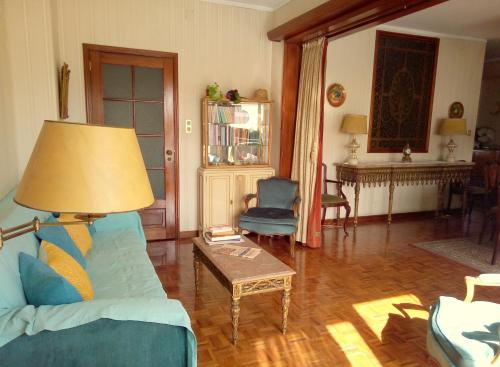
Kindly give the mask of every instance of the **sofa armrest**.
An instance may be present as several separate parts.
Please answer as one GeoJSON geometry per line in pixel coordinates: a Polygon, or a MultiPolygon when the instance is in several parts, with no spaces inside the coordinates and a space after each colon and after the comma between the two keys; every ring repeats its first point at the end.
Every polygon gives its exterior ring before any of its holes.
{"type": "Polygon", "coordinates": [[[482,274],[476,277],[467,276],[465,277],[466,289],[466,296],[463,302],[471,302],[474,296],[475,286],[496,286],[500,287],[500,274],[482,274]]]}

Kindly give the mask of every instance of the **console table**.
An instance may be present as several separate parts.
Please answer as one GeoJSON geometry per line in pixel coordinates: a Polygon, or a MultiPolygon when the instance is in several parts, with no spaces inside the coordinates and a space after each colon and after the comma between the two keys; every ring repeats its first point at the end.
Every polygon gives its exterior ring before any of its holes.
{"type": "MultiPolygon", "coordinates": [[[[350,186],[354,186],[355,195],[354,218],[354,226],[356,226],[358,221],[358,210],[360,190],[361,186],[365,187],[378,186],[389,184],[389,198],[387,223],[391,223],[394,189],[396,185],[438,184],[438,194],[436,212],[436,216],[439,216],[443,206],[444,189],[447,184],[453,182],[461,182],[465,188],[469,182],[474,163],[470,162],[455,162],[451,163],[442,161],[418,161],[409,163],[397,162],[368,162],[351,165],[344,163],[339,163],[335,164],[337,172],[337,179],[350,186]]],[[[466,195],[465,189],[464,191],[464,200],[466,195]]]]}

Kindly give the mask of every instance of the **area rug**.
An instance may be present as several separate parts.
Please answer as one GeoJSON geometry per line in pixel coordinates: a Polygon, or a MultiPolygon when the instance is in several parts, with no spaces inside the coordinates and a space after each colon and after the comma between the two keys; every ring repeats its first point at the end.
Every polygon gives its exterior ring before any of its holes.
{"type": "Polygon", "coordinates": [[[490,263],[493,251],[493,243],[488,241],[480,245],[477,244],[477,239],[465,238],[456,238],[452,239],[442,240],[437,241],[414,243],[413,245],[446,258],[453,260],[477,270],[482,273],[500,273],[500,256],[498,257],[496,265],[491,265],[490,263]]]}

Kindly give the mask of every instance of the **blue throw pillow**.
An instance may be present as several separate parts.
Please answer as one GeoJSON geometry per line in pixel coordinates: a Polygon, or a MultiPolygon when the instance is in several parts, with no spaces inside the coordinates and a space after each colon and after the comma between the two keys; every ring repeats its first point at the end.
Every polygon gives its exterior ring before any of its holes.
{"type": "MultiPolygon", "coordinates": [[[[67,232],[62,225],[60,226],[55,226],[43,227],[39,229],[41,230],[35,232],[36,237],[41,241],[44,240],[48,242],[52,243],[56,245],[65,251],[70,255],[84,268],[86,268],[86,261],[84,257],[67,232]]],[[[52,216],[46,222],[57,222],[57,219],[52,216]]]]}
{"type": "Polygon", "coordinates": [[[82,296],[73,285],[57,273],[45,263],[34,257],[23,252],[19,253],[19,270],[25,296],[28,303],[37,307],[41,305],[55,305],[79,302],[83,300],[82,296]]]}

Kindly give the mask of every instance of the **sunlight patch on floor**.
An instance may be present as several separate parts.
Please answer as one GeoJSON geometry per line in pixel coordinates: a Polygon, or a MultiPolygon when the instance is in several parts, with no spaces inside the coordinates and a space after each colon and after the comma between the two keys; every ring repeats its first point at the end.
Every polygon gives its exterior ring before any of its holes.
{"type": "Polygon", "coordinates": [[[381,367],[382,365],[375,356],[372,351],[366,343],[353,324],[349,322],[340,322],[332,325],[327,325],[327,330],[342,350],[352,366],[360,366],[381,367]]]}
{"type": "Polygon", "coordinates": [[[382,333],[388,322],[391,317],[395,317],[401,319],[403,318],[407,320],[418,319],[428,320],[428,311],[424,309],[419,298],[412,294],[406,294],[400,296],[390,297],[382,299],[354,304],[353,306],[357,313],[365,322],[379,339],[382,340],[382,333]]]}

